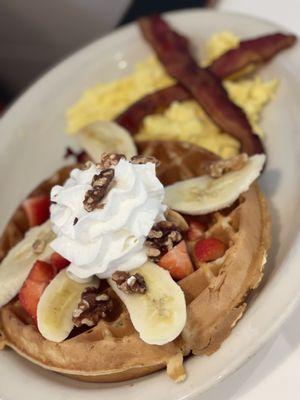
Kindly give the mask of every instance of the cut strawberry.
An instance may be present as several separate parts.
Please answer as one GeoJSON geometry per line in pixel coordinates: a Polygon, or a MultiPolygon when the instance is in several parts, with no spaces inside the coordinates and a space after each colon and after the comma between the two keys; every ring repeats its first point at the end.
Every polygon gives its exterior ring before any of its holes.
{"type": "Polygon", "coordinates": [[[190,274],[194,271],[192,263],[189,256],[186,244],[184,240],[183,240],[174,247],[174,248],[165,254],[160,260],[158,264],[163,268],[169,271],[171,275],[175,280],[179,280],[184,278],[190,274]]]}
{"type": "Polygon", "coordinates": [[[46,262],[37,260],[33,266],[19,293],[19,300],[22,306],[35,322],[37,321],[37,308],[39,300],[43,292],[47,286],[56,274],[51,264],[46,262]]]}
{"type": "Polygon", "coordinates": [[[50,197],[46,195],[40,195],[42,196],[31,197],[25,200],[22,205],[24,209],[28,219],[30,227],[34,227],[35,226],[40,225],[49,219],[50,215],[50,197]]]}
{"type": "Polygon", "coordinates": [[[69,261],[56,252],[55,252],[51,255],[50,260],[50,262],[55,271],[58,272],[62,269],[66,267],[70,264],[70,261],[69,261]]]}
{"type": "Polygon", "coordinates": [[[199,239],[203,236],[203,234],[205,231],[205,224],[199,221],[195,220],[191,220],[189,223],[189,228],[186,234],[186,237],[188,241],[195,241],[199,239]]]}
{"type": "Polygon", "coordinates": [[[213,261],[223,256],[226,250],[226,245],[220,240],[216,238],[207,238],[209,239],[198,240],[195,245],[194,249],[194,253],[196,258],[199,262],[206,262],[213,261]]]}

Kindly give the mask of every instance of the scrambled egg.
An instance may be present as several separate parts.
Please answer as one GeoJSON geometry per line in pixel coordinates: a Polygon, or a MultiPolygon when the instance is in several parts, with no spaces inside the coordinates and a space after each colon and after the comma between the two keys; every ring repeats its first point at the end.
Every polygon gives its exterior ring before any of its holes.
{"type": "Polygon", "coordinates": [[[239,47],[240,40],[238,36],[233,33],[229,31],[224,31],[213,34],[206,44],[201,59],[202,57],[201,65],[204,67],[209,66],[214,60],[218,58],[222,55],[229,50],[239,47]]]}
{"type": "Polygon", "coordinates": [[[69,133],[75,133],[84,126],[98,120],[111,120],[115,118],[130,105],[147,94],[171,85],[175,82],[165,71],[163,66],[159,63],[155,57],[151,57],[135,66],[134,71],[129,75],[112,82],[99,84],[87,90],[75,105],[69,109],[67,114],[68,122],[68,129],[69,133]]]}
{"type": "MultiPolygon", "coordinates": [[[[131,104],[147,94],[176,83],[166,72],[164,68],[154,56],[136,65],[133,72],[129,75],[113,82],[100,84],[87,90],[75,105],[69,109],[67,114],[68,124],[68,130],[70,134],[75,133],[84,126],[98,120],[113,120],[131,104]]],[[[216,153],[225,158],[235,155],[239,152],[240,143],[228,134],[220,130],[195,101],[191,100],[182,103],[174,102],[161,114],[150,115],[145,118],[142,126],[136,138],[138,140],[148,140],[157,139],[189,141],[216,153]]],[[[256,76],[246,79],[232,80],[228,79],[223,82],[230,98],[244,110],[255,132],[263,137],[263,131],[259,125],[262,109],[274,97],[278,84],[277,80],[263,81],[260,77],[256,76]]],[[[208,65],[215,59],[230,49],[238,46],[239,38],[232,33],[225,31],[212,36],[205,46],[202,65],[208,65]]]]}

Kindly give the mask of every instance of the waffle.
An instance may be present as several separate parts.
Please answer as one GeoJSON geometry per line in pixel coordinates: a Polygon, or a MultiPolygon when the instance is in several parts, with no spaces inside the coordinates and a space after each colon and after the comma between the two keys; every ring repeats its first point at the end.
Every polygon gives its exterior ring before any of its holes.
{"type": "MultiPolygon", "coordinates": [[[[247,296],[250,290],[256,288],[261,280],[269,241],[270,222],[265,200],[257,186],[253,185],[232,207],[206,216],[207,226],[206,237],[214,236],[221,239],[227,243],[228,249],[222,259],[213,262],[200,264],[198,269],[186,278],[178,282],[185,294],[187,305],[187,323],[181,335],[173,342],[160,346],[147,344],[140,339],[131,322],[125,306],[116,298],[118,312],[109,320],[102,320],[93,328],[88,328],[84,331],[74,330],[68,339],[61,343],[50,342],[43,338],[16,299],[11,302],[0,310],[0,320],[2,335],[2,344],[12,348],[24,357],[45,368],[82,380],[104,382],[120,381],[138,377],[166,367],[168,375],[178,382],[184,378],[183,357],[192,354],[210,354],[217,350],[245,311],[247,296]]],[[[24,234],[23,228],[26,224],[18,209],[8,225],[1,240],[1,248],[3,256],[24,234]],[[10,232],[17,228],[20,233],[10,241],[10,232]]],[[[183,161],[168,165],[167,169],[172,172],[170,181],[186,179],[186,175],[195,176],[201,174],[200,168],[195,168],[195,160],[184,156],[184,178],[182,173],[183,161]]],[[[65,176],[61,171],[38,187],[34,193],[49,193],[50,187],[64,180],[65,176]]],[[[164,144],[164,150],[160,156],[163,166],[170,157],[169,146],[172,150],[172,157],[182,151],[183,145],[164,144]]],[[[145,152],[158,156],[154,149],[162,149],[157,142],[142,145],[145,152]]],[[[166,182],[166,168],[157,174],[166,182]]],[[[114,295],[108,287],[109,295],[114,295]]]]}
{"type": "Polygon", "coordinates": [[[157,174],[161,182],[165,185],[169,185],[175,182],[192,178],[196,176],[200,176],[207,173],[207,168],[211,162],[220,159],[217,155],[203,148],[188,142],[180,141],[164,141],[154,140],[152,141],[141,141],[136,143],[138,148],[139,153],[149,156],[153,156],[158,159],[160,163],[157,169],[157,174]]]}

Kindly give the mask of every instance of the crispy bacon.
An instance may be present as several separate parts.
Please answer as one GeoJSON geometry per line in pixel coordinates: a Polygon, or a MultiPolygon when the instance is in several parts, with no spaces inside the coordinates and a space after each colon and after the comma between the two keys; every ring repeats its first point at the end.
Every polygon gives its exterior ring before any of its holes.
{"type": "MultiPolygon", "coordinates": [[[[296,37],[292,35],[288,35],[280,33],[268,35],[253,39],[242,41],[237,49],[230,50],[221,56],[207,68],[219,78],[223,79],[240,70],[250,64],[257,64],[268,61],[281,51],[293,45],[296,41],[296,37]]],[[[174,101],[184,101],[193,98],[191,94],[179,84],[176,84],[147,95],[135,102],[116,119],[116,122],[123,126],[133,134],[137,133],[144,118],[148,115],[160,112],[167,108],[174,101]]]]}
{"type": "Polygon", "coordinates": [[[162,89],[150,94],[145,96],[136,102],[132,104],[129,108],[116,119],[116,122],[127,129],[133,134],[137,133],[141,124],[145,116],[160,112],[167,108],[174,100],[179,101],[183,101],[191,98],[191,94],[185,89],[180,85],[172,85],[172,86],[162,89]]]}
{"type": "Polygon", "coordinates": [[[249,122],[243,110],[234,104],[229,98],[227,93],[218,77],[208,70],[200,67],[193,58],[190,52],[187,40],[171,29],[169,25],[159,16],[155,16],[142,18],[140,21],[140,27],[145,38],[150,43],[170,75],[174,77],[179,83],[189,91],[207,113],[221,129],[238,139],[241,143],[241,151],[251,155],[264,152],[262,144],[258,136],[253,133],[249,122]]]}
{"type": "Polygon", "coordinates": [[[290,47],[296,42],[296,36],[289,34],[276,33],[240,42],[239,47],[228,51],[217,59],[209,66],[209,70],[221,79],[223,79],[232,74],[240,70],[250,64],[257,64],[265,62],[269,60],[281,51],[290,47]]]}

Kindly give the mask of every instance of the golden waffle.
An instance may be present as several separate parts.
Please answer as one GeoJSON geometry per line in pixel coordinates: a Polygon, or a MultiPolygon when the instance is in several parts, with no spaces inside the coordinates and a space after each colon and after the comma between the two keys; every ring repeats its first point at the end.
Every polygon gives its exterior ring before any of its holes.
{"type": "Polygon", "coordinates": [[[185,180],[196,176],[200,176],[207,173],[207,167],[212,162],[220,159],[217,155],[203,148],[188,142],[178,141],[161,141],[156,140],[152,141],[145,141],[137,142],[136,144],[140,153],[149,156],[154,156],[161,162],[157,169],[157,174],[161,182],[165,185],[169,185],[175,182],[185,180]]]}
{"type": "MultiPolygon", "coordinates": [[[[119,312],[109,321],[102,320],[93,328],[88,328],[84,332],[77,331],[61,344],[48,341],[41,336],[16,299],[0,310],[0,323],[2,327],[2,342],[33,362],[45,368],[62,373],[81,380],[109,382],[135,378],[166,367],[169,376],[178,381],[185,377],[182,362],[183,357],[191,353],[198,354],[210,354],[218,349],[246,308],[245,300],[249,291],[258,285],[262,277],[266,251],[269,245],[269,237],[270,223],[265,200],[257,186],[253,185],[247,193],[243,194],[234,206],[221,212],[213,213],[207,217],[209,222],[205,235],[217,237],[226,242],[229,247],[222,259],[208,263],[202,263],[199,269],[179,283],[185,294],[187,302],[187,323],[181,336],[171,343],[162,346],[150,345],[142,341],[132,325],[126,308],[119,300],[119,312]]],[[[2,255],[18,240],[8,241],[9,233],[15,229],[16,220],[20,233],[19,238],[23,237],[22,227],[26,225],[18,209],[4,232],[1,244],[2,255]]],[[[48,193],[51,186],[62,181],[66,177],[59,173],[53,178],[40,185],[35,193],[48,193]]],[[[193,172],[190,172],[190,158],[184,158],[185,174],[201,174],[200,168],[195,172],[195,161],[191,164],[193,172]]],[[[182,162],[173,167],[172,180],[187,179],[182,177],[182,162]]],[[[160,157],[163,165],[166,158],[171,159],[166,147],[160,157]]],[[[151,146],[151,154],[157,157],[154,148],[161,149],[160,145],[149,143],[148,150],[151,146]]],[[[171,143],[172,153],[176,155],[176,148],[171,143]]],[[[168,169],[172,170],[169,162],[168,169]]],[[[182,150],[181,144],[178,151],[182,150]]]]}

